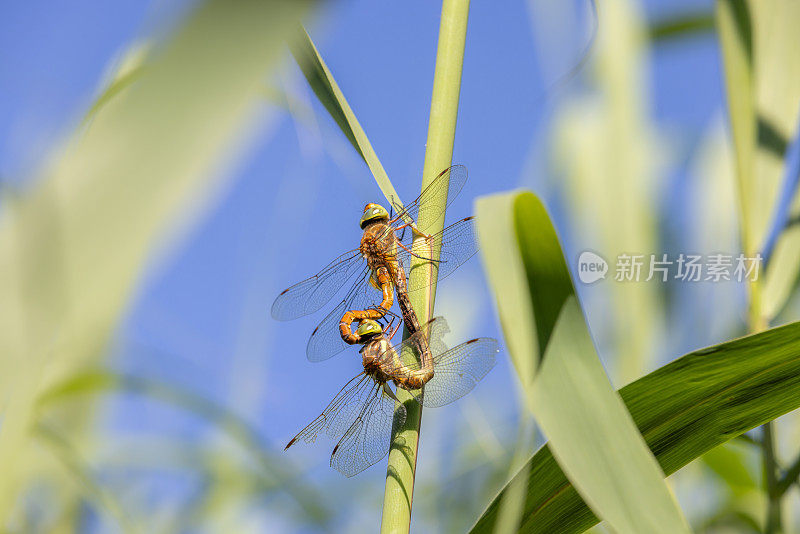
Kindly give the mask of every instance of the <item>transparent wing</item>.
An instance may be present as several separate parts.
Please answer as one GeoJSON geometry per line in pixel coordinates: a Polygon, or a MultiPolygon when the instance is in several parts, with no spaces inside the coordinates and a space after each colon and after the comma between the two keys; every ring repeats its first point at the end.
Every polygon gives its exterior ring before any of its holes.
{"type": "Polygon", "coordinates": [[[459,345],[443,353],[434,354],[434,377],[420,390],[410,391],[424,407],[439,407],[450,403],[469,393],[482,378],[494,367],[499,347],[497,340],[490,338],[476,338],[459,345]]]}
{"type": "Polygon", "coordinates": [[[343,254],[329,264],[316,275],[298,283],[281,292],[274,302],[271,309],[272,317],[282,321],[295,319],[317,311],[345,286],[347,281],[361,269],[365,266],[359,250],[355,249],[343,254]]]}
{"type": "MultiPolygon", "coordinates": [[[[381,293],[369,284],[370,271],[363,262],[358,261],[362,271],[346,296],[319,324],[313,332],[308,342],[306,352],[308,359],[313,362],[325,361],[348,347],[339,334],[339,322],[343,314],[349,310],[362,310],[378,305],[381,300],[381,293]]],[[[422,268],[438,269],[438,280],[443,279],[477,252],[477,244],[475,234],[475,217],[468,217],[449,226],[439,233],[432,236],[429,242],[442,245],[438,262],[426,262],[415,257],[407,251],[399,248],[396,259],[407,269],[407,277],[410,272],[409,266],[414,262],[413,269],[422,268]]],[[[413,281],[409,278],[408,293],[430,286],[431,280],[427,277],[415,277],[413,281]]],[[[425,258],[430,257],[426,247],[421,247],[418,240],[417,246],[412,251],[415,255],[425,258]]]]}
{"type": "Polygon", "coordinates": [[[433,278],[422,276],[411,278],[411,272],[418,269],[429,269],[434,273],[438,272],[437,280],[443,280],[477,252],[477,240],[475,230],[475,217],[468,217],[449,226],[439,233],[433,235],[430,240],[424,240],[418,239],[412,248],[409,243],[410,252],[400,248],[397,255],[401,263],[406,269],[408,280],[408,293],[430,286],[433,278]],[[433,249],[439,245],[440,249],[438,258],[433,255],[433,249]],[[425,258],[439,261],[424,261],[425,258]]]}
{"type": "Polygon", "coordinates": [[[395,400],[384,393],[382,385],[373,382],[370,399],[361,412],[334,449],[331,458],[330,465],[345,476],[352,477],[382,459],[387,453],[389,449],[393,424],[402,425],[406,417],[405,407],[397,404],[395,400]]]}
{"type": "Polygon", "coordinates": [[[397,213],[394,217],[400,217],[396,223],[400,224],[409,218],[414,221],[420,231],[425,232],[426,228],[431,227],[439,221],[444,213],[445,208],[456,198],[466,181],[468,175],[466,167],[462,165],[453,165],[439,174],[426,188],[416,200],[409,204],[404,205],[402,210],[396,202],[392,204],[397,213]],[[446,190],[446,204],[441,205],[438,200],[444,195],[446,190]],[[420,217],[423,221],[424,227],[419,224],[420,217]]]}
{"type": "MultiPolygon", "coordinates": [[[[383,371],[390,375],[396,371],[401,365],[414,370],[420,369],[422,353],[426,347],[430,350],[435,362],[437,354],[441,354],[447,351],[448,347],[443,340],[444,335],[450,331],[449,326],[443,317],[435,317],[420,327],[419,331],[410,335],[399,344],[394,345],[393,349],[400,355],[402,362],[387,358],[381,358],[383,371]]],[[[378,355],[383,357],[391,348],[378,355]]]]}
{"type": "Polygon", "coordinates": [[[314,362],[318,362],[326,360],[346,349],[349,345],[342,340],[339,330],[339,323],[344,313],[349,310],[363,310],[381,303],[381,294],[369,284],[370,270],[365,268],[347,295],[318,325],[314,330],[307,344],[306,350],[307,360],[314,362]]]}
{"type": "Polygon", "coordinates": [[[328,405],[323,412],[301,431],[286,445],[285,450],[300,440],[306,443],[313,443],[320,433],[324,433],[330,437],[336,439],[343,435],[361,413],[366,403],[371,400],[374,383],[371,378],[361,373],[346,384],[328,405]]]}

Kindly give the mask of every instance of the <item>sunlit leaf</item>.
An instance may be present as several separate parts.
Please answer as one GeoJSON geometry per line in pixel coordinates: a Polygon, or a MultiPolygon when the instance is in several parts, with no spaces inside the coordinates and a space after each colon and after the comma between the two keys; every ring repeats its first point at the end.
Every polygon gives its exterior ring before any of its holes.
{"type": "Polygon", "coordinates": [[[793,51],[800,47],[800,36],[793,21],[800,17],[800,4],[795,2],[769,1],[762,2],[750,0],[750,5],[753,18],[754,44],[756,75],[755,79],[758,120],[758,146],[756,171],[759,184],[770,197],[764,200],[768,205],[764,231],[765,241],[769,239],[770,226],[786,229],[776,240],[770,256],[771,269],[768,265],[763,288],[763,315],[770,320],[781,311],[797,281],[800,264],[800,234],[796,225],[786,224],[800,216],[800,196],[797,191],[798,168],[797,139],[799,132],[797,128],[800,111],[800,65],[794,59],[793,51]],[[793,151],[786,151],[790,141],[794,142],[793,151]]]}
{"type": "Polygon", "coordinates": [[[753,31],[750,10],[747,0],[718,0],[716,13],[719,39],[721,44],[726,85],[728,112],[736,162],[735,170],[737,182],[741,217],[742,237],[744,252],[748,254],[756,250],[759,244],[759,234],[763,229],[763,222],[766,212],[763,184],[755,177],[755,156],[757,132],[755,88],[753,69],[753,31]]]}
{"type": "MultiPolygon", "coordinates": [[[[479,199],[476,209],[483,260],[496,300],[506,341],[527,396],[529,408],[549,440],[549,445],[569,478],[595,511],[615,530],[621,532],[688,532],[688,527],[663,478],[663,474],[609,381],[599,360],[577,299],[556,233],[542,204],[532,193],[503,194],[479,199]]],[[[522,524],[527,524],[527,499],[522,524]]]]}
{"type": "Polygon", "coordinates": [[[236,10],[222,0],[198,4],[147,60],[137,81],[98,110],[87,129],[80,128],[63,150],[44,161],[30,191],[1,214],[0,227],[0,392],[4,400],[3,423],[0,427],[0,463],[5,469],[0,484],[0,518],[5,521],[19,489],[19,474],[27,461],[36,398],[42,385],[70,373],[98,357],[154,251],[175,235],[177,225],[198,211],[239,146],[242,132],[251,125],[265,74],[277,64],[289,33],[313,2],[306,0],[271,0],[237,3],[236,10]]]}
{"type": "Polygon", "coordinates": [[[800,129],[798,129],[786,153],[781,189],[777,200],[769,233],[763,249],[763,257],[766,264],[766,271],[763,295],[764,315],[769,318],[776,316],[788,299],[792,289],[796,286],[800,264],[800,199],[797,195],[800,178],[800,129]]]}
{"type": "MultiPolygon", "coordinates": [[[[721,444],[755,427],[800,407],[800,322],[788,325],[690,353],[622,388],[619,392],[641,433],[667,476],[721,444]]],[[[529,463],[528,492],[521,528],[522,532],[561,533],[582,532],[599,521],[584,502],[557,464],[549,448],[545,446],[532,457],[529,463]]],[[[480,518],[472,532],[490,532],[498,510],[502,491],[480,518]]]]}
{"type": "Polygon", "coordinates": [[[800,66],[790,58],[800,44],[800,38],[793,23],[800,15],[800,4],[793,2],[767,1],[721,0],[717,4],[717,22],[724,63],[729,116],[735,153],[744,252],[751,256],[763,251],[770,255],[773,268],[767,269],[760,303],[756,302],[759,320],[771,320],[782,309],[796,281],[800,262],[800,234],[795,226],[782,233],[788,219],[800,214],[800,199],[793,184],[797,173],[792,167],[791,154],[786,154],[787,140],[796,138],[796,123],[800,106],[800,66]]]}
{"type": "Polygon", "coordinates": [[[714,15],[710,12],[697,12],[695,13],[686,13],[658,20],[650,24],[648,31],[650,39],[659,43],[666,42],[698,35],[711,35],[715,32],[714,15]]]}
{"type": "Polygon", "coordinates": [[[146,61],[147,55],[150,51],[147,43],[143,43],[132,46],[120,60],[118,64],[110,75],[99,95],[97,96],[84,116],[83,122],[87,123],[110,101],[121,93],[141,76],[143,67],[146,61]]]}
{"type": "Polygon", "coordinates": [[[379,187],[391,205],[401,205],[400,199],[366,135],[345,97],[307,32],[301,28],[290,41],[290,50],[314,92],[356,150],[368,165],[379,187]]]}

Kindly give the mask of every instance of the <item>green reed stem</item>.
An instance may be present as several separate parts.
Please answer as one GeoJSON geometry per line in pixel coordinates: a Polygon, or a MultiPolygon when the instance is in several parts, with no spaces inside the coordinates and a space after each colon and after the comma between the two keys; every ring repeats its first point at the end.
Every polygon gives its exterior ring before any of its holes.
{"type": "MultiPolygon", "coordinates": [[[[762,437],[760,441],[765,490],[767,501],[767,509],[766,522],[764,530],[765,534],[771,534],[782,532],[781,501],[783,494],[781,490],[775,448],[775,430],[773,422],[768,422],[761,427],[762,437]]],[[[760,313],[760,291],[756,281],[750,284],[750,314],[749,329],[752,334],[765,330],[768,326],[760,313]]]]}
{"type": "MultiPolygon", "coordinates": [[[[780,488],[779,469],[776,457],[775,444],[775,428],[773,422],[769,422],[761,426],[762,437],[760,441],[765,491],[767,499],[767,508],[766,521],[764,529],[764,534],[774,534],[782,531],[781,504],[783,493],[780,488]]],[[[761,288],[760,281],[754,281],[749,284],[749,293],[748,328],[751,333],[757,333],[769,328],[768,322],[762,314],[761,303],[761,288]]]]}
{"type": "Polygon", "coordinates": [[[762,426],[762,461],[765,477],[767,500],[767,515],[764,533],[767,534],[782,532],[781,523],[781,500],[782,494],[779,489],[777,469],[777,464],[775,456],[774,435],[774,429],[773,422],[769,422],[762,426]]]}
{"type": "MultiPolygon", "coordinates": [[[[469,6],[469,0],[443,0],[426,151],[423,172],[422,190],[444,169],[451,165],[458,107],[469,6]]],[[[381,533],[408,533],[410,528],[411,514],[421,414],[421,407],[407,391],[398,388],[398,397],[407,409],[407,419],[401,427],[394,429],[388,462],[381,528],[381,533]]],[[[427,268],[412,268],[411,281],[415,283],[415,278],[425,278],[431,281],[428,291],[413,296],[411,302],[421,324],[427,322],[432,315],[436,288],[436,269],[429,263],[427,268]]],[[[427,227],[426,232],[435,233],[443,229],[443,216],[438,227],[427,227]]],[[[443,197],[435,200],[444,208],[447,202],[446,191],[443,197]]],[[[419,222],[422,227],[428,226],[422,213],[419,222]]],[[[432,251],[433,257],[438,259],[439,249],[432,251]]]]}

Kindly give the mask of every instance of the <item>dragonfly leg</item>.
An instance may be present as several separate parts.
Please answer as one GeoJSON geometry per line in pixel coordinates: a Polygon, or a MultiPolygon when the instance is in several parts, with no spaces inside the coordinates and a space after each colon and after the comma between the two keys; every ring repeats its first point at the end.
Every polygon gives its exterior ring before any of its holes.
{"type": "MultiPolygon", "coordinates": [[[[402,230],[408,227],[410,227],[412,231],[415,235],[423,237],[429,240],[432,236],[428,234],[423,233],[413,222],[409,222],[395,228],[395,232],[396,231],[402,230]]],[[[391,220],[390,219],[390,224],[395,222],[401,218],[399,214],[398,216],[391,220]]]]}
{"type": "Polygon", "coordinates": [[[384,383],[383,386],[383,390],[385,394],[394,400],[398,403],[402,403],[396,396],[394,392],[389,388],[388,383],[384,383]]]}
{"type": "Polygon", "coordinates": [[[396,313],[378,306],[370,307],[370,309],[374,309],[383,313],[384,313],[384,317],[382,318],[386,323],[384,330],[389,330],[396,320],[402,320],[402,317],[396,313]]]}
{"type": "Polygon", "coordinates": [[[438,263],[442,260],[439,260],[422,256],[413,252],[406,247],[402,242],[398,241],[398,245],[406,251],[412,256],[422,260],[435,263],[438,263]]]}
{"type": "Polygon", "coordinates": [[[390,325],[388,325],[387,329],[388,335],[387,337],[391,340],[399,329],[402,324],[403,324],[401,319],[395,326],[394,324],[395,318],[396,316],[391,319],[391,321],[390,325]]]}
{"type": "Polygon", "coordinates": [[[422,231],[418,229],[416,225],[412,223],[408,223],[414,234],[425,238],[427,240],[431,239],[432,235],[423,233],[422,231]]]}
{"type": "Polygon", "coordinates": [[[432,235],[423,233],[413,222],[411,223],[407,223],[404,225],[398,228],[410,227],[413,233],[418,236],[422,237],[428,240],[432,238],[432,235]]]}

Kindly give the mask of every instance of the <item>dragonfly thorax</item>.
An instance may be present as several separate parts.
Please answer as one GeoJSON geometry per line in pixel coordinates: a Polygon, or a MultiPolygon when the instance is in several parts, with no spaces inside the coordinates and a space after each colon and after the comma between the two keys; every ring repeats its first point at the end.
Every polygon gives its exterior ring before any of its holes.
{"type": "Polygon", "coordinates": [[[397,240],[394,230],[384,221],[379,221],[366,226],[361,240],[360,247],[361,254],[368,262],[370,268],[374,269],[392,259],[397,255],[397,240]]]}
{"type": "Polygon", "coordinates": [[[392,378],[390,372],[391,354],[395,351],[392,345],[385,335],[380,335],[375,337],[365,344],[361,350],[362,358],[362,362],[365,374],[371,377],[377,382],[382,383],[387,381],[392,378]]]}

